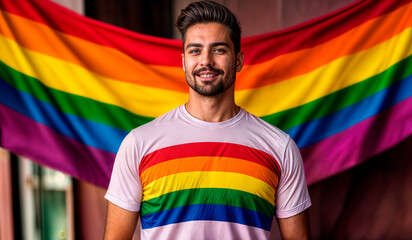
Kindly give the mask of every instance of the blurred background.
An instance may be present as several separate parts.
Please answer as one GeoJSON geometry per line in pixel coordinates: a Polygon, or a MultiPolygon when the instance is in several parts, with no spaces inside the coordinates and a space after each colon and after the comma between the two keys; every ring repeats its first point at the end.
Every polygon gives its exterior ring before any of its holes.
{"type": "MultiPolygon", "coordinates": [[[[412,138],[410,137],[393,148],[349,170],[309,186],[313,205],[310,209],[311,228],[313,239],[412,239],[412,191],[410,185],[412,181],[412,138]]],[[[77,179],[73,179],[64,174],[38,165],[29,160],[0,149],[0,240],[13,239],[102,239],[104,228],[106,210],[105,189],[77,179]]],[[[88,17],[144,34],[166,38],[180,38],[174,26],[175,20],[181,8],[185,7],[191,0],[164,0],[160,1],[128,0],[54,0],[59,4],[88,17]]],[[[334,11],[353,2],[355,0],[221,0],[220,2],[233,11],[240,20],[244,37],[281,30],[334,11]]],[[[272,239],[280,239],[278,231],[274,231],[272,239]]]]}

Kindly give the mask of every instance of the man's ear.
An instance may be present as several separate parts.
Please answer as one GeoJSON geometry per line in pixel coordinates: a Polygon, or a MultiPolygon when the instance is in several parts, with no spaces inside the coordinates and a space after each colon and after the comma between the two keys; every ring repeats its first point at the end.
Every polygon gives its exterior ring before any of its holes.
{"type": "Polygon", "coordinates": [[[236,72],[240,72],[242,70],[244,59],[244,55],[242,51],[241,51],[237,54],[236,59],[236,72]]]}
{"type": "Polygon", "coordinates": [[[184,53],[182,53],[182,63],[184,73],[186,70],[185,71],[184,57],[184,53]]]}

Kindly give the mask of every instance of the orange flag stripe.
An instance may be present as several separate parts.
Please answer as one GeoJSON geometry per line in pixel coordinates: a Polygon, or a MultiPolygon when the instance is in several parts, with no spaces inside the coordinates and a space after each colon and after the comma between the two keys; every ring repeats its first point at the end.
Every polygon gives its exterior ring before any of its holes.
{"type": "Polygon", "coordinates": [[[292,78],[312,71],[336,59],[368,49],[397,35],[406,29],[412,26],[412,15],[408,13],[412,12],[412,2],[388,14],[380,16],[365,23],[325,43],[312,48],[302,50],[282,55],[266,62],[258,64],[244,66],[244,68],[238,75],[239,80],[237,81],[236,90],[241,90],[262,87],[292,78]],[[366,38],[365,33],[371,32],[371,28],[375,30],[366,38]],[[357,39],[364,39],[367,41],[361,42],[357,39]]]}

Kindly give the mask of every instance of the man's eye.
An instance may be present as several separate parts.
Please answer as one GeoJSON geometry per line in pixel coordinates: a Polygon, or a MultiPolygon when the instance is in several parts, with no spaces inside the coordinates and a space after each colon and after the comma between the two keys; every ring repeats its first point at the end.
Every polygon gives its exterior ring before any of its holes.
{"type": "Polygon", "coordinates": [[[214,52],[221,54],[227,52],[223,49],[215,49],[214,52]]]}
{"type": "Polygon", "coordinates": [[[188,52],[191,54],[197,54],[201,52],[197,49],[193,49],[188,52]]]}

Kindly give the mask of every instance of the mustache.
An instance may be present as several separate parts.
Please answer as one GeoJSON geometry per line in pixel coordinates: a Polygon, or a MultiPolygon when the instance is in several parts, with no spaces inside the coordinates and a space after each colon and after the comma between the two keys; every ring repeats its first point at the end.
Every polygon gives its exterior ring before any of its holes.
{"type": "Polygon", "coordinates": [[[196,75],[204,71],[210,71],[218,74],[222,74],[225,72],[222,70],[211,67],[203,67],[203,68],[193,71],[193,74],[196,75]]]}

